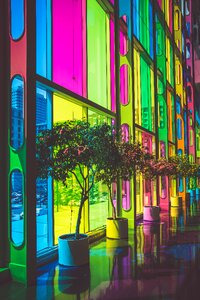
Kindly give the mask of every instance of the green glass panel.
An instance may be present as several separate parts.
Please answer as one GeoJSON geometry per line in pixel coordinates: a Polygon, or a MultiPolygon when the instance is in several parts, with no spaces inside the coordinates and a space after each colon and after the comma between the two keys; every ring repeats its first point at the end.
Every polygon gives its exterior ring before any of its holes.
{"type": "Polygon", "coordinates": [[[96,0],[88,0],[87,3],[87,31],[88,67],[88,98],[93,101],[105,107],[110,109],[110,70],[109,72],[110,64],[108,63],[109,59],[109,41],[108,30],[109,20],[106,13],[101,7],[96,0]]]}
{"type": "MultiPolygon", "coordinates": [[[[108,192],[107,187],[100,182],[96,183],[95,183],[89,194],[89,214],[90,230],[92,230],[106,224],[106,220],[108,216],[108,192]]],[[[105,116],[101,115],[100,115],[94,111],[89,110],[88,113],[88,120],[91,125],[96,125],[101,124],[107,122],[107,118],[105,116]]]]}
{"type": "Polygon", "coordinates": [[[152,123],[151,104],[151,88],[150,73],[150,69],[146,62],[145,62],[143,58],[141,58],[141,60],[140,64],[142,77],[141,84],[141,99],[142,123],[142,127],[143,127],[149,130],[152,130],[152,123]]]}

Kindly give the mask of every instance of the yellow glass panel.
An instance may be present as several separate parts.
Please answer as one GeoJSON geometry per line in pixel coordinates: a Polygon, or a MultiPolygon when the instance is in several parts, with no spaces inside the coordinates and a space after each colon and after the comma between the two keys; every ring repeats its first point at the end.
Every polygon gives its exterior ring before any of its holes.
{"type": "MultiPolygon", "coordinates": [[[[67,179],[68,187],[64,187],[62,183],[54,181],[54,243],[57,244],[59,236],[63,234],[75,232],[76,221],[78,212],[80,197],[80,189],[75,179],[71,175],[71,177],[67,179]]],[[[82,119],[84,115],[84,109],[80,106],[71,102],[64,98],[54,93],[53,98],[53,123],[60,122],[69,120],[82,119]]],[[[83,213],[81,226],[80,231],[83,232],[85,231],[85,220],[87,217],[86,208],[83,213]]]]}
{"type": "Polygon", "coordinates": [[[53,121],[54,123],[62,121],[80,119],[82,119],[83,114],[83,110],[82,107],[67,100],[58,95],[54,95],[53,98],[53,121]]]}
{"type": "Polygon", "coordinates": [[[141,125],[141,92],[140,81],[141,83],[140,76],[140,56],[139,52],[134,49],[134,92],[135,110],[135,123],[139,125],[141,125]]]}

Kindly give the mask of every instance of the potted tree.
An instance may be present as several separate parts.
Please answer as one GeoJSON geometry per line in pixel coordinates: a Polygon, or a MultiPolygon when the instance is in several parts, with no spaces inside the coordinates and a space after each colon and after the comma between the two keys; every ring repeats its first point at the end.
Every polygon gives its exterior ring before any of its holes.
{"type": "Polygon", "coordinates": [[[37,169],[39,177],[44,178],[50,176],[55,180],[61,182],[66,188],[68,183],[67,180],[72,174],[80,188],[80,201],[76,226],[75,234],[65,234],[59,237],[58,242],[58,250],[59,262],[61,265],[72,266],[84,265],[89,263],[89,256],[88,239],[87,235],[80,233],[80,228],[83,206],[86,201],[89,197],[89,193],[94,184],[95,174],[97,170],[99,171],[105,166],[104,157],[107,157],[107,144],[111,144],[112,139],[113,141],[111,126],[104,124],[93,126],[84,121],[67,121],[59,124],[55,124],[51,130],[45,130],[40,133],[37,138],[36,149],[37,169]]]}
{"type": "MultiPolygon", "coordinates": [[[[186,200],[189,200],[190,197],[194,197],[196,193],[196,178],[198,175],[199,165],[195,163],[190,162],[189,156],[187,155],[177,155],[169,158],[169,162],[175,165],[176,169],[176,172],[172,175],[176,178],[180,178],[180,177],[189,179],[188,180],[189,186],[189,193],[186,193],[186,200]]],[[[180,202],[182,199],[182,197],[175,196],[177,197],[171,197],[171,206],[179,206],[180,202]]]]}
{"type": "Polygon", "coordinates": [[[105,163],[97,173],[96,176],[97,181],[100,181],[107,186],[109,192],[109,196],[110,204],[112,212],[112,216],[107,218],[106,227],[106,237],[114,239],[128,239],[128,219],[117,216],[117,210],[113,200],[112,186],[116,183],[118,179],[125,180],[130,180],[136,170],[137,170],[141,167],[144,155],[144,153],[139,143],[119,142],[113,139],[113,140],[109,146],[109,151],[107,152],[107,156],[104,161],[105,163]]]}
{"type": "MultiPolygon", "coordinates": [[[[145,179],[149,180],[153,180],[159,176],[170,176],[175,174],[176,172],[176,164],[170,162],[165,158],[156,159],[152,156],[146,160],[145,166],[142,172],[144,176],[145,179]]],[[[159,221],[160,217],[160,207],[158,206],[153,206],[151,201],[150,205],[146,206],[144,206],[143,219],[146,221],[159,221]]]]}

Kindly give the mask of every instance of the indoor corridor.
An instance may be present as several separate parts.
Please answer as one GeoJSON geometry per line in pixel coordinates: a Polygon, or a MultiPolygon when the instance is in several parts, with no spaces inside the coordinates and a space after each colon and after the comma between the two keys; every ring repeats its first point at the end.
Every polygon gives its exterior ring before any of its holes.
{"type": "Polygon", "coordinates": [[[170,213],[161,213],[161,221],[157,224],[138,222],[135,236],[132,230],[129,230],[129,237],[128,241],[123,241],[109,240],[105,238],[90,247],[90,268],[84,266],[78,270],[66,268],[58,265],[57,260],[38,269],[37,286],[25,289],[22,285],[15,283],[4,284],[1,288],[1,292],[0,299],[30,299],[36,299],[40,300],[53,299],[68,299],[73,300],[78,299],[89,300],[142,299],[150,299],[154,300],[187,299],[187,300],[200,299],[200,200],[192,198],[186,206],[180,208],[172,207],[170,213]]]}

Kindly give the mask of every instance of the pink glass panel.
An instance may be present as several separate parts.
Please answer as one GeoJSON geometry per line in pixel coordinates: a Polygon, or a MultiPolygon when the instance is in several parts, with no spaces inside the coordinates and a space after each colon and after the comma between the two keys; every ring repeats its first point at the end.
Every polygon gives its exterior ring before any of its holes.
{"type": "Polygon", "coordinates": [[[128,17],[124,16],[122,18],[121,16],[120,29],[120,54],[122,55],[126,55],[128,50],[128,45],[127,30],[127,26],[126,22],[127,18],[128,17]]]}
{"type": "Polygon", "coordinates": [[[122,65],[120,68],[120,99],[122,104],[124,105],[128,104],[128,66],[126,65],[122,65]]]}
{"type": "Polygon", "coordinates": [[[116,94],[115,77],[115,31],[114,22],[111,18],[110,21],[110,60],[111,78],[111,108],[113,112],[116,112],[116,94]]]}
{"type": "Polygon", "coordinates": [[[81,95],[85,96],[86,92],[85,85],[85,64],[85,44],[86,46],[85,37],[85,28],[86,24],[85,9],[85,0],[53,0],[52,2],[53,10],[52,8],[53,16],[53,81],[62,86],[68,89],[81,95]]]}

